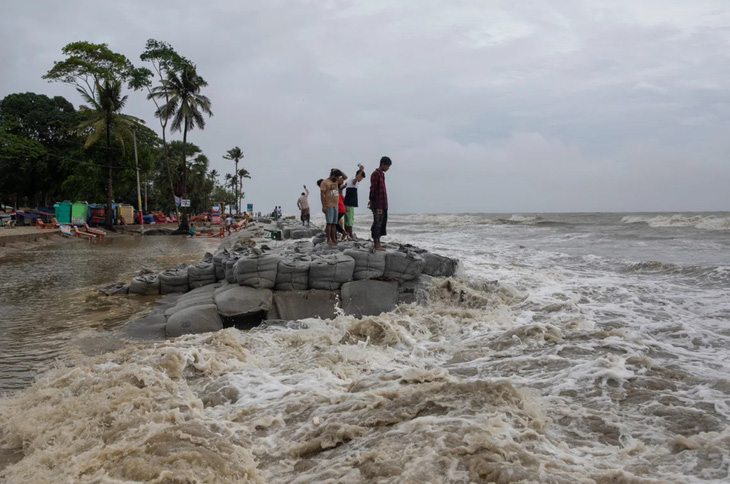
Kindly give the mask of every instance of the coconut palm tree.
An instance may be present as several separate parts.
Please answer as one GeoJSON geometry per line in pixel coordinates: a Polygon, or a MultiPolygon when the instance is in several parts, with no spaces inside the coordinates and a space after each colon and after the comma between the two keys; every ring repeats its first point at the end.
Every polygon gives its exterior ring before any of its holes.
{"type": "MultiPolygon", "coordinates": [[[[201,88],[207,86],[207,82],[197,74],[195,66],[187,62],[179,71],[169,71],[161,85],[152,89],[148,97],[152,99],[166,100],[156,111],[155,115],[164,119],[172,119],[170,127],[172,132],[182,131],[183,135],[183,197],[188,199],[187,174],[187,166],[185,154],[185,146],[187,142],[187,133],[195,128],[204,129],[205,121],[203,114],[212,115],[210,99],[200,93],[201,88]]],[[[187,218],[184,216],[181,228],[187,225],[187,218]]]]}
{"type": "MultiPolygon", "coordinates": [[[[234,173],[238,174],[238,163],[244,156],[242,150],[237,146],[229,150],[228,150],[226,155],[223,155],[223,159],[232,160],[235,162],[235,171],[234,173]]],[[[236,183],[235,190],[236,208],[239,213],[241,212],[240,207],[240,200],[238,187],[238,183],[236,183]]]]}
{"type": "Polygon", "coordinates": [[[88,106],[79,106],[79,112],[83,120],[76,130],[81,134],[87,136],[83,147],[87,148],[96,143],[104,136],[106,141],[106,161],[108,169],[108,185],[105,223],[110,229],[112,225],[113,173],[112,150],[112,137],[124,148],[124,139],[132,137],[132,130],[135,125],[144,123],[140,118],[120,113],[127,101],[127,96],[122,94],[122,85],[119,80],[111,79],[105,79],[102,84],[96,83],[93,96],[81,89],[77,89],[88,106]]]}
{"type": "Polygon", "coordinates": [[[244,178],[251,179],[250,173],[244,168],[237,171],[237,175],[238,184],[237,186],[239,199],[237,199],[237,203],[240,203],[240,199],[245,198],[242,190],[243,180],[244,178]]]}

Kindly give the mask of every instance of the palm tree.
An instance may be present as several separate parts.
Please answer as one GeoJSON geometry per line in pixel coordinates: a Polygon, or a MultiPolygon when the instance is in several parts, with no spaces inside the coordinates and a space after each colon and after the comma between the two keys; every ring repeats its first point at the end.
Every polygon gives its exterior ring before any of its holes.
{"type": "MultiPolygon", "coordinates": [[[[207,86],[207,82],[197,74],[195,67],[188,62],[178,71],[169,71],[161,85],[153,88],[148,97],[154,99],[167,100],[157,110],[155,115],[164,119],[172,119],[171,132],[182,131],[183,135],[183,197],[188,199],[187,174],[187,166],[185,152],[185,146],[187,142],[187,133],[196,127],[204,129],[205,123],[203,113],[212,116],[210,99],[200,93],[201,88],[207,86]]],[[[185,228],[188,219],[184,217],[181,227],[185,228]]]]}
{"type": "MultiPolygon", "coordinates": [[[[237,146],[227,151],[227,154],[223,156],[224,159],[231,160],[235,160],[235,174],[238,174],[238,163],[240,159],[244,158],[242,150],[237,146]]],[[[235,190],[235,196],[237,207],[237,212],[240,213],[240,208],[239,204],[240,200],[238,193],[238,183],[236,183],[235,190]]]]}
{"type": "Polygon", "coordinates": [[[241,169],[237,171],[238,187],[237,185],[238,190],[239,198],[237,198],[237,203],[240,203],[240,199],[245,197],[244,196],[242,189],[243,180],[244,178],[251,179],[250,173],[244,168],[241,169]]]}
{"type": "Polygon", "coordinates": [[[111,143],[112,136],[119,142],[124,150],[124,138],[132,137],[132,130],[135,125],[143,123],[141,119],[121,113],[126,103],[128,96],[122,96],[122,85],[119,80],[111,79],[105,79],[103,84],[96,83],[96,88],[93,96],[81,89],[77,89],[89,106],[79,106],[79,112],[83,120],[77,129],[78,133],[86,135],[84,147],[88,148],[97,142],[105,134],[106,144],[106,161],[108,169],[108,187],[105,223],[107,227],[112,228],[113,170],[111,143]]]}

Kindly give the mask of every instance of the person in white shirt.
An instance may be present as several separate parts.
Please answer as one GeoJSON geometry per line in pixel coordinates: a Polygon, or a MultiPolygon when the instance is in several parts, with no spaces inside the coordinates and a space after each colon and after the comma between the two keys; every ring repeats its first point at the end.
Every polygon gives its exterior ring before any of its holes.
{"type": "Polygon", "coordinates": [[[310,226],[310,209],[308,199],[309,192],[305,184],[304,187],[305,192],[303,192],[297,201],[297,206],[301,212],[301,220],[303,225],[310,226]]]}

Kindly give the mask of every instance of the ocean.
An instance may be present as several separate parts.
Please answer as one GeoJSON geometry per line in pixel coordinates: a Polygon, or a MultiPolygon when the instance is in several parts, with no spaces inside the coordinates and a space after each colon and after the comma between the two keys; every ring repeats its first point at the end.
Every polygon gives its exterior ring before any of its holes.
{"type": "MultiPolygon", "coordinates": [[[[156,342],[128,341],[113,351],[100,354],[59,354],[20,388],[12,388],[0,402],[0,481],[14,483],[37,482],[125,483],[129,482],[396,483],[583,483],[730,482],[730,212],[713,213],[457,214],[391,215],[386,243],[409,243],[461,261],[460,276],[430,282],[427,305],[402,305],[390,313],[360,320],[342,315],[332,320],[310,319],[243,332],[235,329],[156,342]]],[[[85,324],[83,333],[122,331],[123,322],[113,327],[85,324]]],[[[367,236],[367,216],[357,216],[356,234],[367,236]]],[[[73,322],[54,321],[60,332],[73,336],[73,322]]]]}

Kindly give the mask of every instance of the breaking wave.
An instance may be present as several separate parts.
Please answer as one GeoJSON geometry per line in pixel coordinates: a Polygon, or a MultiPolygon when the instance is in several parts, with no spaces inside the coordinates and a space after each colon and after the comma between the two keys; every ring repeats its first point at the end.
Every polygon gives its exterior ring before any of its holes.
{"type": "Polygon", "coordinates": [[[629,224],[644,223],[654,228],[665,227],[692,227],[707,230],[730,230],[730,217],[721,217],[713,215],[691,215],[675,214],[673,215],[641,216],[637,215],[624,216],[621,220],[622,223],[629,224]]]}

